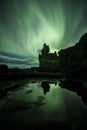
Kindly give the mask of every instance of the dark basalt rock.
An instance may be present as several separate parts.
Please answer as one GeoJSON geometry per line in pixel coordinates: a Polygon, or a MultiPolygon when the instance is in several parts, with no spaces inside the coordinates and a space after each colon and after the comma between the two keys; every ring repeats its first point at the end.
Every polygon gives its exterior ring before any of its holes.
{"type": "Polygon", "coordinates": [[[8,66],[6,65],[2,65],[4,64],[0,65],[0,72],[3,73],[7,71],[8,70],[8,66]]]}
{"type": "Polygon", "coordinates": [[[74,78],[78,77],[78,76],[83,78],[86,77],[87,73],[87,33],[85,33],[80,39],[78,43],[75,44],[77,45],[64,49],[63,49],[58,52],[58,56],[56,52],[52,53],[48,53],[50,52],[50,49],[48,45],[44,44],[43,48],[41,52],[43,53],[39,54],[39,69],[42,73],[43,71],[46,72],[51,72],[56,73],[60,72],[66,74],[66,75],[68,74],[72,77],[77,76],[74,78]]]}
{"type": "Polygon", "coordinates": [[[50,49],[48,45],[46,45],[46,42],[43,46],[43,49],[41,51],[41,55],[40,53],[38,59],[39,57],[39,69],[40,71],[49,72],[54,72],[55,68],[56,65],[57,67],[58,61],[58,57],[56,52],[52,53],[50,53],[50,49]]]}
{"type": "Polygon", "coordinates": [[[77,45],[68,48],[66,49],[60,50],[58,54],[59,54],[59,62],[58,67],[61,69],[59,70],[65,73],[68,73],[72,75],[73,73],[73,78],[76,74],[78,78],[79,75],[80,76],[85,77],[85,76],[87,73],[87,33],[85,34],[81,37],[81,38],[78,43],[75,44],[77,45]]]}

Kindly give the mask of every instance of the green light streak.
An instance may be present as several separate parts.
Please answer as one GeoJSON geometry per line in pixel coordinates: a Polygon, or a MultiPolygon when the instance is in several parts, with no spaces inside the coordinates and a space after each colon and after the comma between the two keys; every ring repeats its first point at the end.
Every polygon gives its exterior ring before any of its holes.
{"type": "Polygon", "coordinates": [[[1,36],[0,41],[1,42],[0,51],[8,52],[14,54],[18,54],[31,57],[33,56],[35,57],[39,56],[37,51],[41,49],[43,45],[44,41],[45,42],[50,45],[52,51],[57,50],[61,50],[59,49],[65,48],[72,45],[79,40],[80,36],[87,31],[87,26],[83,23],[84,19],[84,15],[86,10],[86,6],[84,2],[72,1],[74,2],[69,1],[66,1],[66,3],[62,0],[54,0],[54,2],[49,0],[44,0],[44,3],[42,0],[30,1],[32,0],[27,0],[24,2],[21,1],[20,3],[16,0],[7,5],[4,11],[5,13],[4,17],[0,22],[0,32],[1,36]],[[72,5],[76,5],[74,7],[74,9],[72,5]]]}

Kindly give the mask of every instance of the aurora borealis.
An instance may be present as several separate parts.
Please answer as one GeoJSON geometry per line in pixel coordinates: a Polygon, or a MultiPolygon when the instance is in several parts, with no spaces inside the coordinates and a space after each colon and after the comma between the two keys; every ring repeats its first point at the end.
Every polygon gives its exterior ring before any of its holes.
{"type": "Polygon", "coordinates": [[[58,50],[74,45],[87,30],[87,4],[86,0],[24,0],[0,0],[0,63],[5,63],[9,65],[10,66],[16,66],[20,67],[20,65],[24,67],[38,66],[38,54],[39,52],[42,48],[44,42],[46,42],[49,46],[50,44],[51,51],[58,50]]]}

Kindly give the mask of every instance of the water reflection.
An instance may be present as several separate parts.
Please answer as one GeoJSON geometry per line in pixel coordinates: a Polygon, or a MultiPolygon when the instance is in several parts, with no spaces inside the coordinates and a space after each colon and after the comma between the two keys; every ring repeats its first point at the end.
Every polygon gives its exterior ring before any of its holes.
{"type": "Polygon", "coordinates": [[[74,128],[73,126],[78,126],[75,124],[84,124],[83,120],[84,121],[85,120],[86,124],[87,116],[87,92],[86,83],[79,81],[62,81],[64,80],[58,81],[54,79],[53,81],[49,79],[37,79],[39,80],[31,79],[32,80],[27,79],[26,80],[10,81],[4,81],[6,82],[1,81],[0,84],[0,115],[5,118],[6,122],[10,125],[9,123],[11,121],[12,124],[15,125],[15,123],[20,126],[20,129],[22,123],[26,125],[27,128],[33,121],[45,119],[48,120],[48,119],[61,121],[69,124],[74,128]],[[22,120],[21,123],[17,122],[18,120],[22,120]],[[9,118],[9,122],[8,121],[9,118]]]}
{"type": "MultiPolygon", "coordinates": [[[[16,91],[26,88],[27,87],[28,89],[30,85],[33,86],[35,84],[37,84],[37,86],[42,87],[43,91],[43,92],[45,95],[50,91],[50,87],[53,85],[54,87],[58,85],[57,84],[58,81],[42,80],[43,81],[37,80],[39,81],[35,80],[30,80],[30,82],[27,78],[27,80],[11,81],[0,82],[0,99],[2,99],[13,92],[16,91]]],[[[59,83],[59,85],[61,88],[65,88],[71,91],[75,92],[80,96],[81,96],[82,99],[85,104],[87,104],[87,84],[86,87],[82,81],[72,81],[68,80],[70,81],[66,80],[66,81],[61,80],[59,83]]],[[[27,89],[26,94],[32,93],[33,92],[32,88],[28,90],[27,89]]]]}
{"type": "Polygon", "coordinates": [[[41,86],[43,89],[44,94],[45,94],[50,91],[50,86],[48,82],[47,81],[43,81],[41,84],[41,86]]]}
{"type": "Polygon", "coordinates": [[[81,98],[86,105],[87,105],[87,86],[85,86],[84,82],[80,81],[72,81],[68,80],[66,81],[61,81],[59,84],[60,87],[65,88],[71,91],[76,92],[80,97],[81,95],[81,98]]]}
{"type": "Polygon", "coordinates": [[[50,91],[50,84],[54,84],[56,86],[57,85],[57,81],[53,82],[46,81],[42,81],[41,86],[43,89],[44,94],[45,94],[50,91]]]}

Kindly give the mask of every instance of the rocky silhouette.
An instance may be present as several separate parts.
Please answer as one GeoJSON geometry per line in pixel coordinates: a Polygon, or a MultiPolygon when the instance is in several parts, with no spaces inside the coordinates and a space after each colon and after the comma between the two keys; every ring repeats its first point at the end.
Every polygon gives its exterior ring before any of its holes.
{"type": "Polygon", "coordinates": [[[57,73],[66,74],[64,75],[68,78],[72,78],[76,79],[77,78],[86,79],[87,75],[87,33],[85,33],[80,39],[78,43],[74,44],[76,45],[65,49],[63,49],[58,52],[58,57],[56,52],[52,53],[50,53],[50,48],[46,43],[43,45],[43,49],[41,50],[41,54],[39,54],[39,70],[42,72],[50,72],[57,73]]]}
{"type": "Polygon", "coordinates": [[[75,44],[77,45],[67,48],[68,49],[63,49],[58,52],[59,56],[58,61],[59,61],[58,66],[59,71],[63,72],[67,74],[69,74],[69,77],[71,74],[71,77],[75,77],[75,78],[77,77],[82,78],[86,78],[87,74],[87,33],[85,33],[81,38],[78,43],[75,44]]]}
{"type": "Polygon", "coordinates": [[[18,68],[8,69],[7,65],[0,65],[0,79],[17,79],[32,78],[36,78],[34,77],[40,78],[38,77],[53,78],[70,78],[77,79],[75,78],[83,79],[87,80],[87,33],[85,33],[80,39],[78,43],[74,44],[76,45],[65,49],[60,50],[58,53],[58,56],[56,52],[52,53],[50,53],[50,47],[44,43],[43,48],[41,51],[41,55],[40,53],[38,57],[39,61],[39,67],[35,67],[28,69],[23,70],[18,68]]]}
{"type": "Polygon", "coordinates": [[[39,54],[39,68],[41,71],[50,72],[54,72],[55,69],[55,65],[56,67],[58,63],[58,57],[56,51],[54,53],[50,53],[50,49],[48,45],[46,45],[46,43],[43,45],[43,49],[41,50],[41,54],[39,54]]]}

